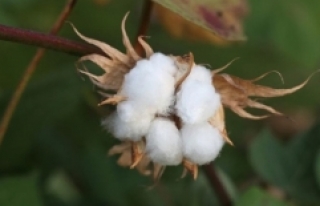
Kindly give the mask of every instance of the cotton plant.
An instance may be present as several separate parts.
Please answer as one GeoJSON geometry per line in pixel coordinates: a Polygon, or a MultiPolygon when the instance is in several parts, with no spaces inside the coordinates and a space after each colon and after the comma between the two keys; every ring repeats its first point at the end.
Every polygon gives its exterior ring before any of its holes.
{"type": "Polygon", "coordinates": [[[158,52],[154,52],[150,45],[140,36],[138,40],[145,52],[145,57],[139,56],[130,42],[125,30],[125,23],[128,13],[122,21],[121,28],[124,45],[126,49],[125,54],[103,42],[84,36],[74,27],[74,31],[83,40],[100,48],[107,55],[91,54],[80,58],[79,62],[90,60],[101,67],[104,73],[99,76],[84,70],[78,70],[85,75],[101,90],[100,94],[105,98],[99,105],[111,104],[116,105],[116,109],[109,115],[103,118],[102,125],[107,130],[122,143],[114,146],[109,150],[109,155],[120,154],[118,164],[125,167],[135,168],[143,175],[153,175],[154,179],[159,179],[167,166],[174,166],[182,164],[186,170],[196,179],[198,175],[198,166],[210,163],[218,157],[225,143],[233,145],[228,135],[225,123],[224,108],[229,108],[241,117],[256,120],[265,118],[270,115],[282,115],[282,113],[271,107],[250,99],[250,97],[276,97],[292,93],[302,88],[307,83],[311,76],[301,84],[289,89],[277,89],[255,84],[255,82],[263,78],[267,73],[253,80],[246,80],[221,72],[229,66],[231,62],[222,68],[211,70],[202,65],[195,63],[193,54],[178,56],[168,55],[158,52]],[[260,116],[256,116],[244,110],[249,107],[265,110],[270,114],[260,116]],[[149,168],[152,163],[154,168],[149,168]]]}

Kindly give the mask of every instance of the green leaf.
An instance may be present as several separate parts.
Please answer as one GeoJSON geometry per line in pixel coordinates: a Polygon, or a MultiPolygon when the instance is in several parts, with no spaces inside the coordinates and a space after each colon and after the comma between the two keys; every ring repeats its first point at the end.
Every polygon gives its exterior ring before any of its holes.
{"type": "Polygon", "coordinates": [[[229,40],[244,40],[245,38],[242,31],[242,25],[241,21],[243,17],[247,11],[247,5],[245,0],[216,0],[212,1],[204,0],[153,0],[156,2],[176,13],[180,15],[186,19],[192,22],[209,30],[222,37],[229,40]]]}
{"type": "MultiPolygon", "coordinates": [[[[25,93],[18,106],[10,123],[0,151],[0,169],[5,170],[11,170],[25,167],[29,161],[29,155],[32,149],[36,135],[44,126],[49,125],[56,121],[63,119],[74,110],[76,109],[81,99],[81,95],[80,82],[74,71],[65,69],[67,70],[53,73],[50,73],[35,83],[31,84],[25,93]]],[[[11,95],[7,95],[6,98],[1,99],[0,104],[0,109],[4,109],[11,95]]]]}
{"type": "Polygon", "coordinates": [[[236,202],[235,206],[258,206],[263,205],[268,206],[266,205],[273,206],[284,206],[289,205],[284,202],[275,198],[261,189],[257,187],[251,187],[242,194],[236,202]]]}
{"type": "Polygon", "coordinates": [[[39,176],[35,173],[30,173],[32,174],[21,176],[19,176],[5,177],[0,180],[0,205],[3,206],[22,206],[20,205],[29,206],[42,206],[39,195],[39,191],[37,189],[37,176],[39,176]]]}
{"type": "Polygon", "coordinates": [[[252,8],[250,17],[247,22],[247,32],[250,39],[254,41],[259,39],[262,45],[262,47],[273,48],[277,49],[280,55],[283,55],[283,58],[289,58],[293,61],[297,61],[303,63],[306,67],[314,69],[318,65],[320,49],[320,41],[318,41],[320,34],[320,27],[318,26],[320,22],[320,14],[318,10],[320,3],[319,1],[309,0],[299,1],[301,0],[293,0],[289,3],[285,1],[272,0],[263,2],[259,1],[251,0],[250,4],[252,8]]]}
{"type": "Polygon", "coordinates": [[[267,181],[283,189],[294,198],[305,202],[314,203],[320,201],[320,190],[316,183],[314,171],[314,165],[316,154],[319,149],[320,141],[320,126],[317,125],[306,133],[297,136],[290,142],[286,145],[282,145],[279,141],[275,139],[269,131],[265,130],[254,140],[250,148],[250,158],[255,171],[263,178],[267,181]]]}

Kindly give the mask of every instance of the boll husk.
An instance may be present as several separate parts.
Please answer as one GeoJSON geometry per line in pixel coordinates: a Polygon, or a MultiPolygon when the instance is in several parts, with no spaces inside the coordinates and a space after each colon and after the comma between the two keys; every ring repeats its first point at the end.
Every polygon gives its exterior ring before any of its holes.
{"type": "MultiPolygon", "coordinates": [[[[134,50],[129,40],[125,30],[125,23],[128,13],[127,13],[124,18],[122,22],[121,27],[123,38],[123,42],[127,52],[125,54],[105,43],[85,36],[80,33],[73,25],[71,25],[78,36],[82,39],[88,43],[96,46],[104,52],[106,56],[103,56],[99,54],[92,54],[81,57],[78,62],[81,62],[89,60],[97,64],[100,68],[104,70],[104,74],[99,76],[88,72],[84,70],[80,70],[78,71],[88,76],[96,86],[104,90],[114,92],[118,91],[122,84],[124,76],[134,66],[137,61],[141,59],[134,50]]],[[[140,41],[144,43],[142,38],[140,41]]],[[[142,44],[143,47],[146,44],[142,44]]]]}
{"type": "MultiPolygon", "coordinates": [[[[132,143],[127,141],[125,141],[118,145],[115,145],[109,150],[108,155],[110,156],[120,154],[120,156],[117,162],[119,166],[126,167],[131,167],[135,159],[134,155],[132,151],[132,143]]],[[[141,174],[145,175],[149,175],[153,173],[151,171],[149,168],[151,161],[148,157],[149,156],[143,155],[136,167],[135,167],[141,174]]],[[[139,146],[143,151],[145,147],[145,146],[144,142],[140,141],[142,142],[139,142],[139,146]]],[[[159,174],[155,174],[156,177],[159,174]]]]}
{"type": "Polygon", "coordinates": [[[200,123],[207,122],[210,117],[213,116],[220,104],[220,96],[216,93],[211,81],[211,74],[209,70],[204,67],[199,65],[195,65],[192,69],[189,75],[182,84],[177,94],[177,98],[175,107],[177,114],[181,119],[183,123],[190,124],[195,124],[200,123]]]}
{"type": "Polygon", "coordinates": [[[299,90],[304,87],[315,73],[319,72],[319,70],[310,75],[305,81],[298,85],[294,87],[287,89],[276,89],[269,87],[261,85],[255,84],[256,81],[260,80],[268,74],[275,71],[268,72],[252,80],[247,80],[231,75],[223,73],[224,74],[217,74],[227,68],[232,62],[222,68],[213,71],[212,74],[213,74],[212,81],[214,86],[221,97],[221,101],[224,106],[231,109],[235,113],[241,117],[256,120],[262,119],[266,118],[270,116],[269,114],[260,116],[254,115],[244,110],[244,108],[248,107],[265,110],[266,111],[273,115],[278,115],[282,116],[283,114],[271,107],[254,100],[250,99],[250,97],[258,97],[263,98],[278,97],[287,95],[295,92],[299,90]]]}
{"type": "Polygon", "coordinates": [[[181,163],[183,155],[182,154],[182,143],[179,131],[176,126],[174,122],[166,118],[158,117],[152,121],[150,128],[146,137],[146,153],[151,160],[155,163],[165,166],[170,165],[177,165],[181,163]]]}

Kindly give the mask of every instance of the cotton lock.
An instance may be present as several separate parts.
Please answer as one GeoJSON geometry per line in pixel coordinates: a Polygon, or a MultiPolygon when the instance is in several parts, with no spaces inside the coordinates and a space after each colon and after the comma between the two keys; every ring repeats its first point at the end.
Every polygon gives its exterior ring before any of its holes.
{"type": "Polygon", "coordinates": [[[182,120],[185,123],[190,124],[194,124],[207,122],[210,117],[213,116],[220,104],[221,104],[220,95],[216,93],[211,81],[212,76],[209,70],[202,66],[197,65],[192,68],[191,72],[184,82],[182,83],[180,91],[177,94],[177,99],[175,107],[177,114],[182,120]]]}
{"type": "Polygon", "coordinates": [[[181,130],[181,134],[183,149],[183,154],[186,159],[196,164],[201,165],[206,164],[212,161],[217,157],[221,150],[224,144],[224,141],[219,131],[208,123],[201,123],[199,124],[189,125],[184,125],[181,130]]]}
{"type": "Polygon", "coordinates": [[[121,94],[131,101],[135,101],[151,112],[156,113],[167,114],[169,107],[173,102],[174,88],[174,75],[178,68],[175,67],[173,59],[160,53],[156,53],[151,56],[149,60],[144,59],[137,62],[136,66],[125,76],[123,86],[121,90],[121,94]]]}
{"type": "Polygon", "coordinates": [[[157,118],[152,121],[148,134],[146,136],[146,152],[152,161],[161,165],[177,165],[181,163],[183,157],[182,152],[182,143],[179,131],[176,126],[174,122],[164,118],[157,118]]]}

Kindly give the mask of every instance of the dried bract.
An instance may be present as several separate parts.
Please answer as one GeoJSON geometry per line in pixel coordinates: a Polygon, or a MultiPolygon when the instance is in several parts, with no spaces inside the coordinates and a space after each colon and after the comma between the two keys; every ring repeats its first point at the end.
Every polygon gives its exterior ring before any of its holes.
{"type": "MultiPolygon", "coordinates": [[[[265,118],[269,116],[269,114],[261,116],[252,115],[243,109],[247,107],[261,109],[267,111],[272,114],[277,115],[283,115],[282,113],[269,106],[263,104],[253,100],[249,97],[264,97],[266,98],[283,96],[289,94],[293,93],[304,87],[315,73],[309,76],[305,81],[298,85],[292,88],[288,89],[276,89],[269,87],[256,84],[254,82],[259,80],[271,72],[268,72],[255,79],[251,80],[245,80],[238,77],[227,74],[215,74],[212,79],[213,80],[213,84],[217,91],[221,95],[221,99],[223,106],[230,108],[234,112],[240,116],[246,118],[256,120],[265,118]]],[[[217,73],[223,70],[217,71],[212,71],[217,73]]],[[[226,67],[222,68],[225,69],[226,67]]]]}
{"type": "MultiPolygon", "coordinates": [[[[120,166],[125,167],[130,167],[135,160],[134,159],[134,155],[132,152],[132,146],[131,142],[124,142],[122,143],[114,146],[109,150],[108,155],[113,155],[120,154],[120,156],[117,162],[120,166]]],[[[151,161],[150,160],[147,156],[143,156],[139,162],[136,166],[136,168],[141,174],[145,175],[149,175],[151,174],[151,170],[148,168],[151,161]]],[[[144,149],[145,145],[142,141],[140,144],[141,148],[144,149]]]]}

